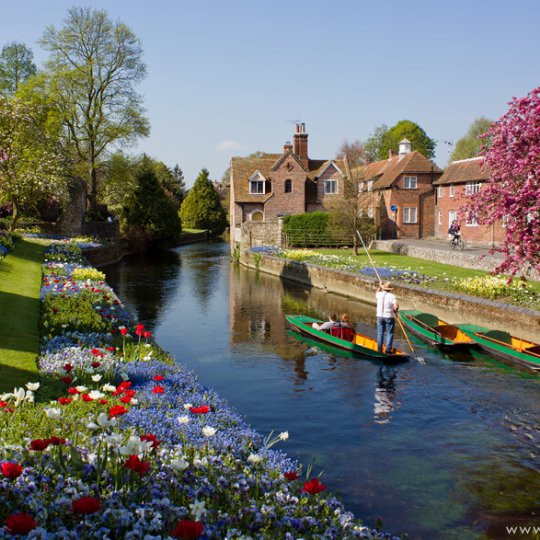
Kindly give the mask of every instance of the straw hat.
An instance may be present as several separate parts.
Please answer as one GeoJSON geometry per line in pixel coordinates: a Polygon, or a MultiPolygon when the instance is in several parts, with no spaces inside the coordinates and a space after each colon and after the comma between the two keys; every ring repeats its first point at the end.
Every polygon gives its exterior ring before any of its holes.
{"type": "Polygon", "coordinates": [[[391,282],[387,281],[381,285],[381,289],[387,291],[389,291],[393,289],[391,282]]]}

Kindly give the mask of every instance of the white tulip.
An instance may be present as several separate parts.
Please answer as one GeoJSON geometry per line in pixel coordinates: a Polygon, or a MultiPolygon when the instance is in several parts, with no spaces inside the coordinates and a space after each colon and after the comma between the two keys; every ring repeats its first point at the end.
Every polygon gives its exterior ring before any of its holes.
{"type": "Polygon", "coordinates": [[[96,400],[101,399],[105,397],[105,394],[97,390],[94,390],[88,393],[89,397],[93,400],[96,400]]]}
{"type": "Polygon", "coordinates": [[[96,374],[91,377],[93,382],[98,382],[102,379],[102,375],[100,374],[96,374]]]}
{"type": "Polygon", "coordinates": [[[249,462],[250,462],[255,465],[263,461],[263,457],[258,454],[256,454],[250,453],[249,457],[247,458],[249,462]]]}
{"type": "Polygon", "coordinates": [[[172,460],[170,464],[171,468],[175,470],[176,471],[181,472],[185,470],[189,465],[190,464],[182,459],[175,459],[177,460],[172,460]]]}
{"type": "Polygon", "coordinates": [[[116,390],[116,386],[112,385],[107,383],[108,384],[103,385],[102,390],[106,392],[115,392],[116,390]]]}
{"type": "Polygon", "coordinates": [[[216,429],[212,427],[208,426],[204,426],[202,430],[202,434],[206,437],[211,437],[215,435],[216,431],[216,429]]]}
{"type": "Polygon", "coordinates": [[[62,410],[59,408],[46,408],[48,409],[44,409],[45,414],[50,418],[55,420],[60,418],[62,414],[62,410]]]}
{"type": "Polygon", "coordinates": [[[87,392],[88,388],[86,386],[82,385],[74,387],[76,388],[76,389],[79,393],[83,393],[87,392]]]}
{"type": "Polygon", "coordinates": [[[26,384],[26,388],[31,391],[36,391],[39,389],[40,385],[40,383],[39,382],[35,383],[32,383],[30,382],[26,384]]]}
{"type": "Polygon", "coordinates": [[[179,424],[186,424],[190,422],[190,420],[188,416],[186,416],[188,415],[178,416],[177,420],[179,424]]]}
{"type": "Polygon", "coordinates": [[[287,440],[289,437],[289,435],[287,431],[286,431],[279,434],[279,439],[283,441],[287,440]]]}
{"type": "Polygon", "coordinates": [[[189,410],[194,406],[191,403],[187,403],[186,404],[185,403],[183,407],[185,410],[189,410]]]}

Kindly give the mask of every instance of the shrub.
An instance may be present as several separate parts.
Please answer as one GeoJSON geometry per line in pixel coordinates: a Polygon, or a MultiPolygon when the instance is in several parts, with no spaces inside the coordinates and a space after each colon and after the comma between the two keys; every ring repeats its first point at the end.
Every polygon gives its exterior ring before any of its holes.
{"type": "Polygon", "coordinates": [[[80,267],[74,269],[72,273],[72,277],[74,280],[81,281],[89,280],[98,281],[104,281],[106,278],[105,274],[92,267],[80,267]]]}
{"type": "Polygon", "coordinates": [[[315,212],[311,213],[287,216],[284,219],[284,231],[288,236],[290,245],[299,245],[303,246],[314,245],[318,245],[321,238],[329,237],[331,230],[331,214],[324,212],[315,212]]]}

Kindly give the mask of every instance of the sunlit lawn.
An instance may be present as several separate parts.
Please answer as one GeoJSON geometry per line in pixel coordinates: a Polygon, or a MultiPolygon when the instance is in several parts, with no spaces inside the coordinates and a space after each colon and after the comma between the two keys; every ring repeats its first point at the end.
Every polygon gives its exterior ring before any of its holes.
{"type": "Polygon", "coordinates": [[[38,344],[39,340],[38,325],[40,307],[39,294],[41,282],[41,268],[44,246],[23,240],[18,242],[15,250],[0,262],[0,392],[12,390],[14,386],[20,386],[29,381],[37,379],[36,359],[38,352],[38,344]]]}

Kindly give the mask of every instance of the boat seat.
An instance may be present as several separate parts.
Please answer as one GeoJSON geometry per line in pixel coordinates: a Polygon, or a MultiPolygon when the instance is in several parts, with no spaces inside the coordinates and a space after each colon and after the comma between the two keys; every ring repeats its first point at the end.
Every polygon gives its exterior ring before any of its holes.
{"type": "Polygon", "coordinates": [[[507,344],[512,345],[512,339],[511,335],[507,332],[498,330],[491,330],[487,332],[486,332],[482,335],[488,338],[505,343],[507,344]]]}
{"type": "Polygon", "coordinates": [[[340,335],[341,339],[348,341],[353,342],[356,334],[354,328],[345,326],[340,328],[341,332],[340,335]]]}
{"type": "Polygon", "coordinates": [[[427,313],[422,313],[415,316],[413,317],[417,320],[421,322],[430,327],[434,327],[438,326],[439,322],[439,318],[434,315],[427,313]]]}

